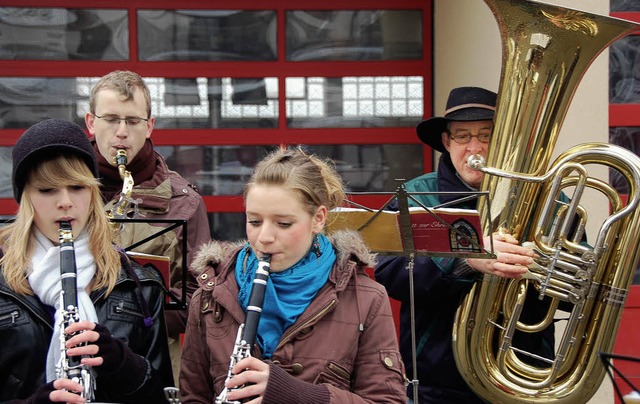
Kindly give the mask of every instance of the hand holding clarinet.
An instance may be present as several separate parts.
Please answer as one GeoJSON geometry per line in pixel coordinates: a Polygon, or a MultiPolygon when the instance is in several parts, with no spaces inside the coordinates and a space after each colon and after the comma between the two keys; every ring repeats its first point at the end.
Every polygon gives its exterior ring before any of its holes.
{"type": "Polygon", "coordinates": [[[265,291],[270,269],[270,256],[266,255],[260,258],[254,279],[246,314],[245,323],[240,325],[234,348],[231,357],[229,369],[224,389],[216,399],[215,404],[239,404],[244,399],[258,396],[255,400],[248,401],[248,403],[260,402],[260,397],[265,391],[269,374],[269,366],[262,361],[251,356],[251,350],[255,342],[264,299],[265,291]]]}
{"type": "Polygon", "coordinates": [[[77,271],[75,257],[74,240],[70,221],[60,222],[60,229],[59,227],[61,291],[60,300],[62,316],[60,339],[61,347],[61,355],[60,362],[56,368],[58,378],[66,378],[81,386],[79,396],[90,402],[94,397],[94,377],[90,366],[81,362],[81,357],[67,348],[72,345],[70,341],[83,331],[76,326],[75,330],[71,326],[80,322],[77,292],[77,271]]]}
{"type": "Polygon", "coordinates": [[[62,291],[60,299],[63,316],[61,335],[60,339],[61,359],[56,369],[58,378],[52,384],[48,384],[45,390],[52,390],[48,397],[53,402],[83,403],[93,401],[96,387],[94,372],[98,372],[102,375],[111,373],[120,368],[125,357],[124,350],[128,349],[123,342],[113,338],[110,332],[105,326],[89,321],[81,321],[79,315],[76,278],[77,274],[73,236],[70,222],[61,222],[59,231],[60,251],[60,266],[62,291]]]}

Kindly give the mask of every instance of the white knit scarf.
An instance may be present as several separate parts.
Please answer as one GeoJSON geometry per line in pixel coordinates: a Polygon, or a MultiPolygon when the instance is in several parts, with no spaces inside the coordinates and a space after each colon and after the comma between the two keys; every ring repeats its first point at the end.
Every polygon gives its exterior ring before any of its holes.
{"type": "MultiPolygon", "coordinates": [[[[60,265],[60,247],[56,246],[40,231],[35,230],[36,242],[32,260],[32,271],[28,278],[29,284],[41,301],[46,304],[55,308],[55,321],[54,330],[47,357],[47,382],[51,381],[56,379],[56,367],[61,357],[60,337],[63,318],[60,310],[61,298],[60,265]]],[[[97,322],[97,316],[95,308],[87,292],[87,288],[95,274],[95,265],[94,258],[88,247],[88,235],[84,230],[74,242],[77,273],[77,292],[79,315],[80,319],[97,322]]]]}

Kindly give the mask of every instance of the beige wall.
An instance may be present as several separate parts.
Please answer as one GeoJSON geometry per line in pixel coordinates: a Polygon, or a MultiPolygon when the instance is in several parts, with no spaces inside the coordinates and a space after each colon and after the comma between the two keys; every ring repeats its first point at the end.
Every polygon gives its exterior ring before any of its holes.
{"type": "MultiPolygon", "coordinates": [[[[499,86],[501,63],[501,45],[498,29],[492,13],[482,0],[434,0],[434,114],[442,114],[449,90],[454,87],[469,85],[476,85],[497,91],[499,86]]],[[[553,158],[573,145],[593,141],[608,142],[608,52],[604,51],[587,71],[577,90],[564,122],[556,147],[553,158]]],[[[590,218],[587,230],[589,236],[594,238],[604,217],[606,202],[603,198],[595,197],[585,204],[589,212],[596,215],[590,218]]],[[[599,14],[608,14],[609,0],[585,0],[580,2],[580,9],[599,14]]],[[[605,168],[600,167],[592,171],[596,176],[605,180],[609,177],[605,168]]],[[[567,7],[576,1],[568,0],[551,0],[546,2],[567,7]]]]}
{"type": "MultiPolygon", "coordinates": [[[[494,17],[483,0],[433,0],[434,8],[434,115],[442,115],[450,88],[469,85],[485,87],[494,91],[498,90],[501,65],[501,47],[498,29],[494,17]]],[[[596,60],[586,73],[577,90],[566,117],[556,148],[554,157],[559,153],[576,144],[592,141],[608,142],[608,54],[605,50],[596,60]]],[[[588,238],[593,240],[608,208],[605,200],[596,198],[583,203],[589,213],[588,238]]],[[[575,7],[577,3],[582,10],[605,15],[609,12],[609,0],[546,0],[546,2],[566,7],[575,7]]],[[[605,377],[603,386],[590,403],[606,404],[613,403],[613,391],[609,380],[605,377]]],[[[599,168],[591,173],[607,181],[608,176],[605,168],[599,168]]]]}

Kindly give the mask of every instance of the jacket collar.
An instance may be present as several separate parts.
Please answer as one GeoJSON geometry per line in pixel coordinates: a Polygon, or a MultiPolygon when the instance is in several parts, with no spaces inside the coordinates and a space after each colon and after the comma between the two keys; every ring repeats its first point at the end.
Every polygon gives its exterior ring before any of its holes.
{"type": "MultiPolygon", "coordinates": [[[[376,260],[376,255],[370,252],[359,234],[352,230],[341,230],[328,235],[336,251],[336,262],[334,269],[330,275],[329,280],[338,286],[344,287],[351,276],[358,267],[374,267],[376,260]]],[[[231,242],[219,241],[213,241],[202,246],[192,262],[192,269],[198,277],[198,281],[204,289],[213,288],[215,277],[219,283],[224,282],[233,269],[235,258],[240,248],[245,245],[246,241],[231,242]]]]}
{"type": "MultiPolygon", "coordinates": [[[[356,286],[356,297],[359,325],[360,330],[364,329],[363,318],[360,308],[357,284],[358,273],[364,274],[364,267],[374,267],[376,260],[376,255],[370,252],[359,234],[352,230],[340,230],[328,235],[336,251],[336,261],[329,277],[329,281],[333,286],[329,288],[323,288],[312,304],[315,307],[332,308],[337,298],[337,294],[346,289],[352,277],[356,286]]],[[[201,247],[192,263],[192,270],[196,273],[198,282],[204,291],[212,292],[213,300],[218,301],[233,301],[237,298],[238,286],[233,277],[234,264],[238,253],[247,241],[241,241],[237,243],[213,241],[201,247]]],[[[231,305],[225,309],[239,322],[243,322],[244,314],[240,305],[231,305]]],[[[216,312],[220,311],[209,306],[210,302],[206,302],[207,309],[216,312]]]]}
{"type": "MultiPolygon", "coordinates": [[[[443,153],[439,162],[437,172],[438,190],[445,192],[475,192],[476,190],[471,188],[460,179],[448,153],[443,153]]],[[[460,195],[440,195],[439,199],[441,203],[448,202],[460,198],[460,195]]],[[[476,200],[472,200],[454,207],[473,209],[477,204],[476,200]]]]}

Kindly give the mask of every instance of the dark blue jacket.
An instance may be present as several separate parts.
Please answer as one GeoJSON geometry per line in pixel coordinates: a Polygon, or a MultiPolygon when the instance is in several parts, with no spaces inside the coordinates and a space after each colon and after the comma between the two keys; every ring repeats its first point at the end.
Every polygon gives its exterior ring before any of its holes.
{"type": "MultiPolygon", "coordinates": [[[[475,272],[462,277],[452,274],[454,258],[416,257],[413,274],[414,282],[417,374],[419,403],[482,403],[483,401],[469,388],[457,369],[452,349],[452,333],[455,314],[460,302],[480,276],[475,272]]],[[[375,269],[375,279],[385,286],[389,296],[401,302],[400,321],[400,349],[409,380],[413,380],[411,337],[409,272],[406,268],[409,259],[402,257],[379,257],[379,262],[375,269]]],[[[437,172],[428,173],[405,183],[407,192],[472,192],[457,176],[448,154],[443,154],[440,160],[437,172]]],[[[517,335],[519,342],[513,341],[517,346],[550,358],[553,352],[553,326],[540,338],[530,338],[517,335]]],[[[415,195],[427,208],[461,197],[453,195],[415,195]]],[[[450,207],[476,209],[476,201],[472,200],[450,207]]],[[[539,310],[533,309],[526,313],[526,317],[538,318],[542,315],[543,307],[539,310]]],[[[413,386],[409,385],[407,390],[409,397],[413,399],[413,386]]],[[[538,296],[531,292],[527,300],[527,304],[538,296]]],[[[409,201],[411,206],[416,204],[409,201]]]]}

